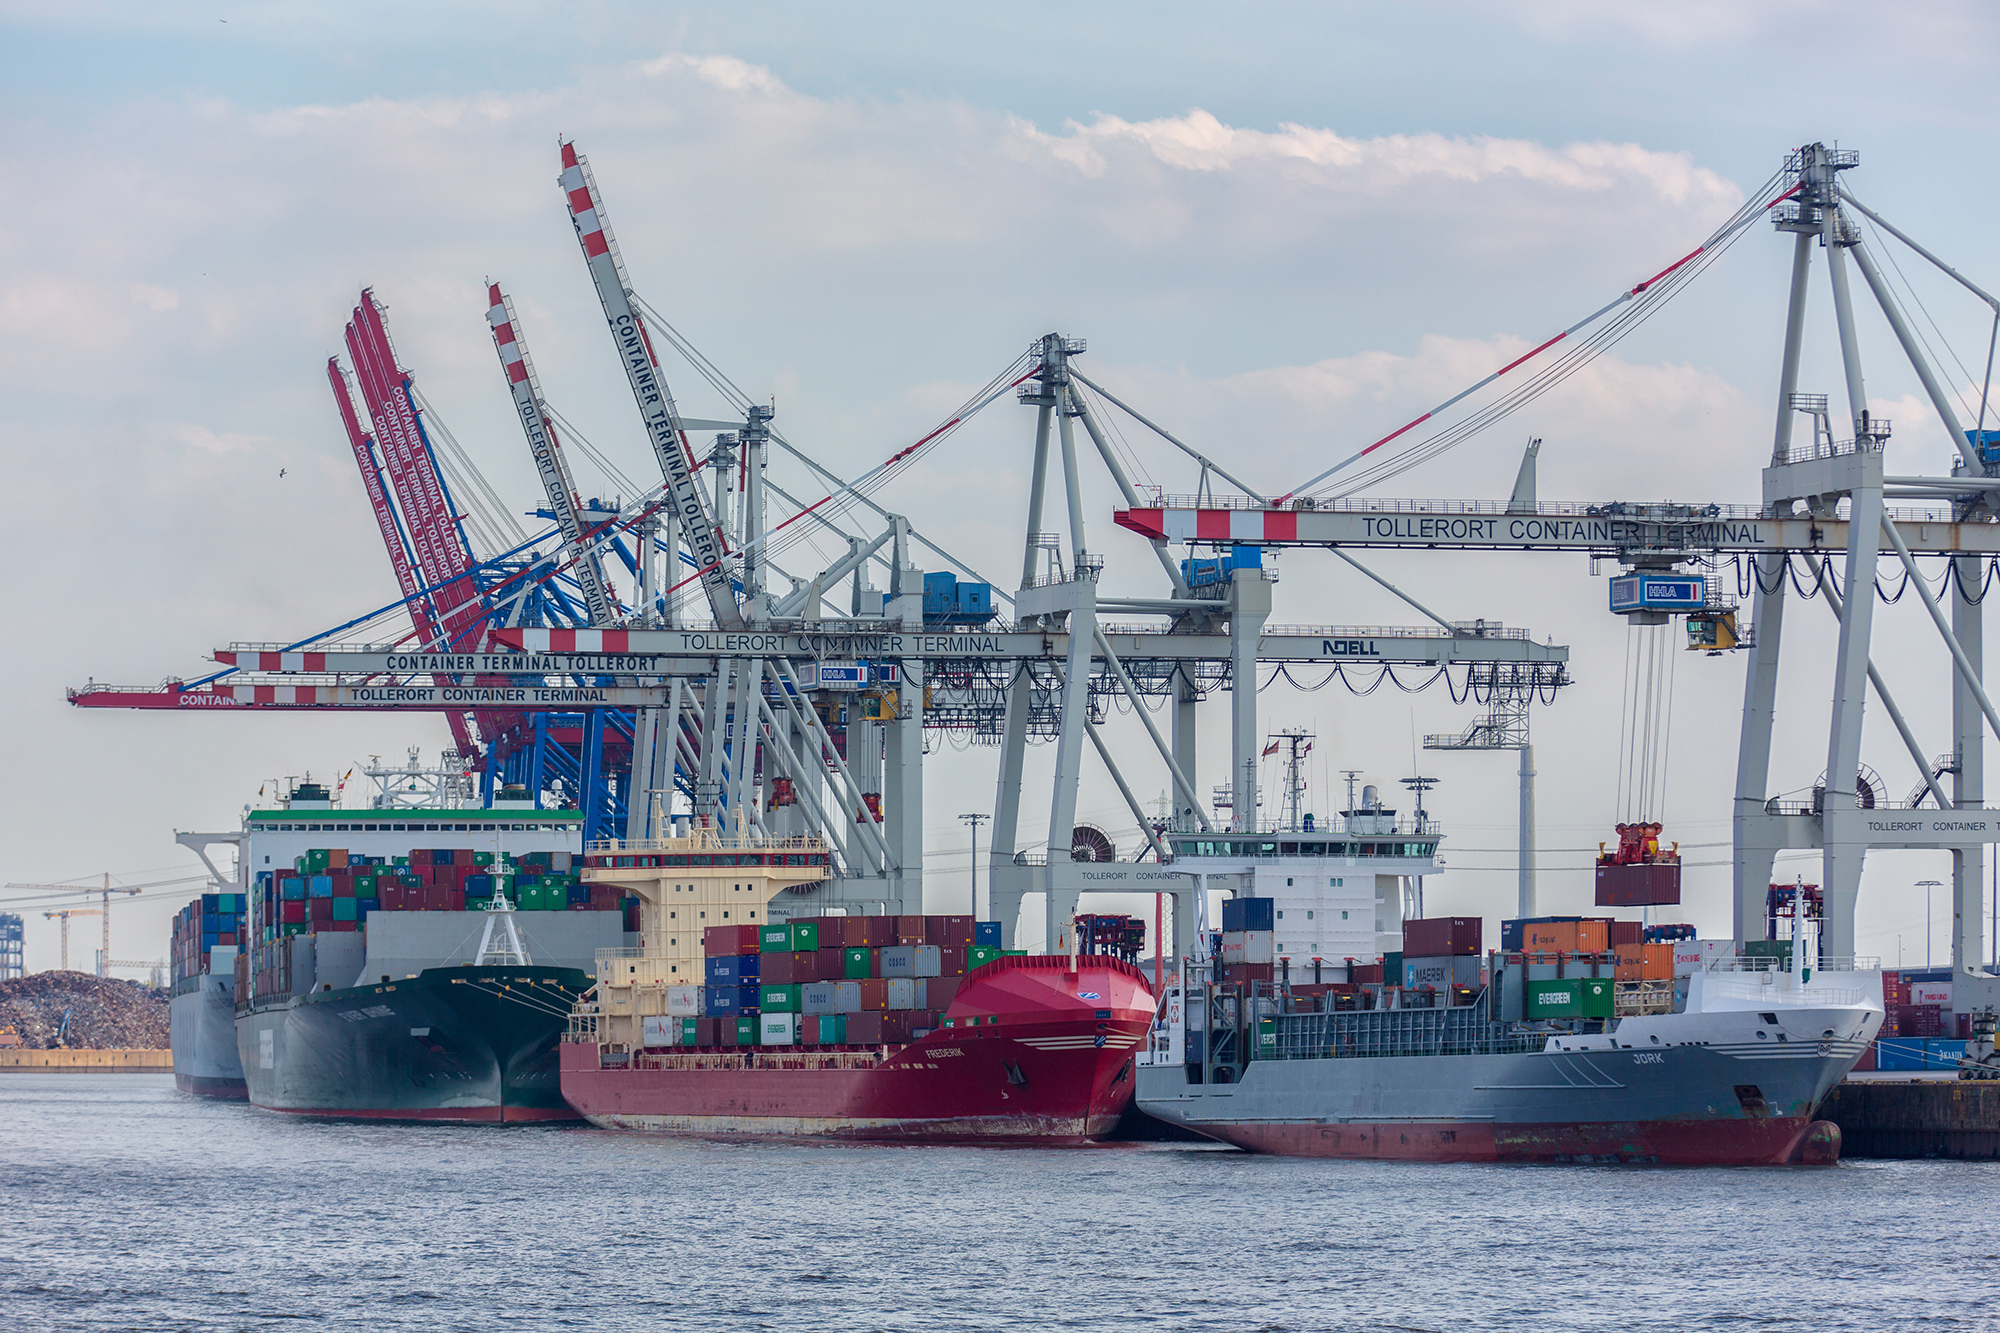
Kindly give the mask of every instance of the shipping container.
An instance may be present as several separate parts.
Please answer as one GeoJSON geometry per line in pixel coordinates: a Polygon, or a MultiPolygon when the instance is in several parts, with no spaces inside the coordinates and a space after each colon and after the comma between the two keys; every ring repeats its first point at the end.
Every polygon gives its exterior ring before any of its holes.
{"type": "MultiPolygon", "coordinates": [[[[1275,930],[1275,900],[1271,898],[1228,898],[1222,903],[1222,929],[1226,932],[1267,932],[1275,930]]],[[[1271,961],[1268,959],[1246,959],[1241,961],[1271,961]]]]}
{"type": "Polygon", "coordinates": [[[898,945],[879,950],[877,965],[881,977],[911,977],[916,975],[916,946],[898,945]]]}
{"type": "Polygon", "coordinates": [[[875,975],[874,950],[861,945],[861,947],[845,947],[842,952],[843,960],[843,978],[851,980],[866,978],[875,975]]]}
{"type": "Polygon", "coordinates": [[[767,1046],[796,1044],[798,1037],[798,1015],[791,1012],[766,1012],[760,1016],[759,1043],[767,1046]]]}
{"type": "Polygon", "coordinates": [[[1407,987],[1446,990],[1454,986],[1476,987],[1481,984],[1483,960],[1477,956],[1451,955],[1405,958],[1402,984],[1407,987]]]}
{"type": "Polygon", "coordinates": [[[913,949],[913,969],[911,975],[921,978],[940,976],[942,960],[940,947],[935,945],[919,945],[913,949]]]}
{"type": "Polygon", "coordinates": [[[1615,979],[1621,981],[1666,980],[1674,976],[1676,946],[1668,943],[1618,945],[1615,950],[1615,979]]]}
{"type": "Polygon", "coordinates": [[[905,976],[887,978],[887,1008],[891,1010],[909,1010],[917,1008],[916,979],[905,976]]]}
{"type": "Polygon", "coordinates": [[[1478,917],[1442,917],[1405,920],[1403,924],[1403,952],[1407,958],[1434,958],[1457,955],[1476,956],[1482,954],[1483,924],[1478,917]]]}
{"type": "Polygon", "coordinates": [[[898,945],[919,945],[925,943],[925,918],[920,915],[899,915],[893,918],[896,938],[893,942],[898,945]]]}
{"type": "Polygon", "coordinates": [[[999,950],[1003,945],[1001,923],[994,921],[976,922],[974,928],[974,947],[999,950]]]}
{"type": "Polygon", "coordinates": [[[974,969],[994,960],[1001,956],[1001,950],[996,946],[978,945],[968,951],[967,968],[968,973],[974,969]]]}
{"type": "Polygon", "coordinates": [[[849,1015],[834,1013],[817,1016],[819,1045],[840,1045],[846,1043],[849,1015]]]}
{"type": "Polygon", "coordinates": [[[878,1011],[888,1008],[888,978],[870,978],[851,983],[858,987],[859,1011],[878,1011]]]}
{"type": "Polygon", "coordinates": [[[794,1014],[800,1011],[800,987],[793,985],[774,985],[766,984],[759,989],[759,1008],[766,1013],[794,1014]]]}
{"type": "Polygon", "coordinates": [[[708,927],[704,929],[704,954],[710,957],[729,955],[744,955],[758,953],[758,928],[753,925],[708,927]]]}
{"type": "Polygon", "coordinates": [[[858,979],[833,983],[835,1011],[842,1013],[853,1013],[862,1010],[861,983],[858,979]]]}
{"type": "Polygon", "coordinates": [[[809,1015],[818,1015],[838,1012],[837,983],[822,982],[799,986],[800,1012],[809,1015]]]}
{"type": "Polygon", "coordinates": [[[667,987],[666,1003],[668,1015],[678,1018],[685,1017],[697,1017],[701,1015],[705,987],[692,984],[679,984],[667,987]]]}
{"type": "Polygon", "coordinates": [[[787,947],[794,952],[816,952],[820,947],[820,933],[818,921],[792,922],[787,928],[789,940],[787,947]]]}
{"type": "Polygon", "coordinates": [[[737,985],[762,982],[761,955],[749,954],[745,955],[721,955],[707,957],[704,961],[706,983],[713,985],[737,985]]]}
{"type": "Polygon", "coordinates": [[[917,1007],[943,1014],[949,1007],[964,984],[963,978],[954,976],[942,976],[923,979],[919,984],[917,1007]]]}
{"type": "Polygon", "coordinates": [[[1524,985],[1525,1018],[1530,1021],[1557,1018],[1611,1018],[1614,1012],[1614,984],[1611,978],[1573,978],[1529,980],[1524,985]]]}
{"type": "Polygon", "coordinates": [[[884,1011],[877,1009],[845,1014],[845,1044],[856,1045],[878,1045],[884,1041],[884,1011]]]}

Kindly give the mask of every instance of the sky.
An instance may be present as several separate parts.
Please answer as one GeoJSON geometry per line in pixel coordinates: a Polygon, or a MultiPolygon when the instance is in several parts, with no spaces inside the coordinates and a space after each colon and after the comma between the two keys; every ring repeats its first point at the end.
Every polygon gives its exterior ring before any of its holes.
{"type": "MultiPolygon", "coordinates": [[[[1085,372],[1255,485],[1281,491],[1473,382],[1694,247],[1810,140],[1860,149],[1854,192],[1989,288],[1983,221],[1993,213],[1995,126],[1976,106],[2000,44],[2000,16],[1971,3],[1898,8],[1801,3],[1006,6],[971,15],[911,4],[651,6],[0,3],[0,445],[13,495],[0,739],[0,880],[154,882],[196,873],[174,831],[226,829],[283,774],[326,775],[447,739],[437,719],[410,715],[205,717],[76,711],[64,688],[192,677],[226,643],[298,639],[394,599],[394,584],[326,388],[324,368],[362,285],[372,285],[419,388],[501,497],[526,511],[538,492],[483,322],[488,277],[512,294],[550,400],[631,478],[651,466],[555,186],[559,136],[589,153],[637,289],[828,467],[850,476],[918,438],[1046,331],[1088,338],[1085,372]]],[[[1770,435],[1789,245],[1761,224],[1610,355],[1517,415],[1376,494],[1504,499],[1526,437],[1539,436],[1542,497],[1753,502],[1770,435]]],[[[1626,640],[1583,556],[1427,554],[1365,557],[1451,619],[1494,618],[1570,646],[1575,684],[1535,719],[1545,909],[1587,908],[1590,854],[1615,823],[1626,640]]],[[[1438,776],[1448,869],[1426,891],[1432,912],[1512,914],[1513,756],[1412,755],[1414,735],[1461,730],[1477,711],[1438,690],[1353,697],[1338,686],[1264,693],[1265,724],[1315,731],[1314,804],[1333,809],[1345,768],[1390,787],[1416,763],[1438,776]]],[[[1033,420],[1007,399],[923,457],[879,497],[1001,584],[1019,556],[1033,420]]],[[[1686,919],[1726,934],[1728,813],[1744,660],[1677,653],[1664,820],[1687,852],[1686,919]]],[[[1790,617],[1773,791],[1807,789],[1823,769],[1832,618],[1790,617]]],[[[991,809],[994,751],[940,743],[927,768],[927,870],[936,911],[962,903],[970,859],[961,812],[991,809]]],[[[1414,614],[1324,552],[1284,554],[1274,623],[1404,625],[1414,614]]],[[[1894,419],[1891,471],[1943,470],[1948,444],[1877,312],[1860,324],[1871,410],[1894,419]]],[[[1926,949],[1925,878],[1943,878],[1942,854],[1880,853],[1864,881],[1859,947],[1914,964],[1926,949]]],[[[1880,610],[1876,657],[1928,748],[1945,751],[1948,665],[1909,601],[1880,610]]],[[[1976,406],[1991,319],[1906,251],[1893,252],[1951,387],[1976,406]]],[[[1151,553],[1109,521],[1117,493],[1095,472],[1084,492],[1109,591],[1157,593],[1151,553]]],[[[163,885],[114,908],[114,957],[156,958],[185,888],[163,885]]],[[[1195,471],[1128,419],[1120,441],[1139,480],[1189,492],[1195,471]]],[[[1801,388],[1840,393],[1821,266],[1801,388]]],[[[1101,769],[1088,768],[1080,811],[1131,848],[1134,827],[1101,769]]],[[[1899,797],[1917,780],[1893,730],[1871,725],[1863,754],[1899,797]]],[[[1205,708],[1202,786],[1222,781],[1227,696],[1205,708]]],[[[29,967],[54,965],[57,923],[30,915],[29,967]]],[[[683,373],[682,410],[722,416],[722,401],[683,373]]],[[[1132,781],[1149,800],[1166,776],[1135,763],[1132,781]]],[[[1144,745],[1136,719],[1114,717],[1113,735],[1144,745]]],[[[1780,871],[1815,878],[1816,858],[1788,857],[1780,871]]],[[[586,493],[621,489],[579,464],[586,493]]]]}

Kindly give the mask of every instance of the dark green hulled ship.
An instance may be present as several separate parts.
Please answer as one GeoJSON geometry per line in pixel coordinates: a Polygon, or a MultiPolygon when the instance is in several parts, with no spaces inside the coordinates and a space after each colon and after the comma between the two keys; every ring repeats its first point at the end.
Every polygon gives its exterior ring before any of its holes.
{"type": "Polygon", "coordinates": [[[560,1090],[557,1049],[570,1007],[591,983],[589,975],[574,966],[491,965],[434,967],[401,979],[379,978],[372,984],[329,989],[244,1010],[237,1019],[238,1041],[250,1102],[267,1109],[305,1115],[491,1123],[576,1119],[560,1090]]]}

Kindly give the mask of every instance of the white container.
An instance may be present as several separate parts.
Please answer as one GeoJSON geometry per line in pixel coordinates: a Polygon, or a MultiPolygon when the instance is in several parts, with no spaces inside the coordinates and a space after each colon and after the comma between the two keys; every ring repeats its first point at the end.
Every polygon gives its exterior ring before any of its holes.
{"type": "Polygon", "coordinates": [[[941,974],[941,946],[922,945],[914,947],[914,976],[921,978],[935,977],[941,974]]]}
{"type": "Polygon", "coordinates": [[[1275,933],[1271,931],[1244,931],[1242,935],[1241,957],[1240,962],[1251,965],[1275,963],[1275,933]]]}
{"type": "Polygon", "coordinates": [[[657,1016],[644,1016],[642,1020],[642,1044],[649,1048],[674,1046],[679,1030],[679,1019],[657,1016]]]}
{"type": "Polygon", "coordinates": [[[909,977],[891,977],[887,983],[887,1008],[891,1010],[911,1010],[917,1008],[917,979],[909,977]]]}
{"type": "Polygon", "coordinates": [[[1952,982],[1911,982],[1908,987],[1910,1005],[1938,1005],[1950,1009],[1952,1002],[1952,982]]]}
{"type": "Polygon", "coordinates": [[[1682,940],[1673,942],[1673,976],[1678,977],[1689,976],[1704,970],[1708,955],[1704,945],[1712,942],[1696,940],[1682,940]]]}
{"type": "Polygon", "coordinates": [[[788,1045],[797,1044],[799,1015],[786,1013],[782,1014],[762,1014],[759,1021],[760,1045],[788,1045]]]}
{"type": "Polygon", "coordinates": [[[674,1017],[700,1017],[703,1011],[703,994],[706,987],[690,984],[671,985],[667,989],[667,1014],[674,1017]]]}

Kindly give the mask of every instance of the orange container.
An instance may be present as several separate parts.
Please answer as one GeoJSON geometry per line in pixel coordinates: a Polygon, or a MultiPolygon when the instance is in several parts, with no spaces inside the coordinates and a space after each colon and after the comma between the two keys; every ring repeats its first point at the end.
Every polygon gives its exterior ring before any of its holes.
{"type": "Polygon", "coordinates": [[[328,854],[328,865],[330,869],[345,868],[349,865],[349,852],[345,849],[329,849],[328,854]]]}
{"type": "Polygon", "coordinates": [[[1572,953],[1577,951],[1578,922],[1537,922],[1524,925],[1523,949],[1527,952],[1557,952],[1572,953]]]}
{"type": "Polygon", "coordinates": [[[1672,980],[1673,975],[1673,949],[1672,944],[1656,944],[1621,945],[1616,948],[1615,979],[1621,981],[1672,980]]]}
{"type": "Polygon", "coordinates": [[[1575,938],[1574,950],[1578,952],[1605,952],[1610,949],[1608,920],[1583,920],[1574,924],[1575,938]]]}

